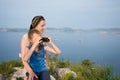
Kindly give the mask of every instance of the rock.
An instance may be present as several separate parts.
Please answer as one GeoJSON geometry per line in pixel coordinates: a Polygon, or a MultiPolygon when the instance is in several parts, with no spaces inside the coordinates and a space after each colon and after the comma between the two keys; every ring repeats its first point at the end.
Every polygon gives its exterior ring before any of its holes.
{"type": "Polygon", "coordinates": [[[0,80],[2,80],[2,74],[0,74],[0,80]]]}
{"type": "Polygon", "coordinates": [[[72,71],[68,68],[62,68],[54,67],[54,69],[56,73],[58,76],[59,78],[60,76],[60,78],[68,73],[72,73],[72,75],[76,80],[77,74],[73,71],[72,71]]]}
{"type": "Polygon", "coordinates": [[[56,80],[51,74],[50,76],[51,80],[56,80]]]}
{"type": "Polygon", "coordinates": [[[0,80],[9,80],[9,76],[6,74],[0,74],[0,80]]]}
{"type": "Polygon", "coordinates": [[[27,80],[25,73],[27,71],[23,68],[21,68],[15,67],[14,69],[16,70],[13,75],[11,79],[12,80],[17,80],[19,78],[24,78],[22,79],[27,80]]]}
{"type": "MultiPolygon", "coordinates": [[[[27,78],[25,74],[26,73],[26,70],[24,68],[18,68],[18,67],[16,67],[14,68],[16,71],[14,73],[12,77],[11,80],[18,80],[19,78],[22,78],[23,80],[27,80],[27,78]]],[[[51,80],[57,80],[52,75],[50,75],[51,80]]],[[[1,77],[0,77],[0,80],[4,80],[4,79],[1,79],[1,77]]],[[[1,75],[0,76],[1,76],[1,75]]]]}
{"type": "Polygon", "coordinates": [[[77,74],[73,71],[71,71],[73,78],[76,79],[77,78],[77,74]]]}

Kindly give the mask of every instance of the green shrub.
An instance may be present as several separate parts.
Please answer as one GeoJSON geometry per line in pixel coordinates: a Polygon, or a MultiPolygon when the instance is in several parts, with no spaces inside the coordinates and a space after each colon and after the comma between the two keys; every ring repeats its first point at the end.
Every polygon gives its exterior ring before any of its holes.
{"type": "Polygon", "coordinates": [[[55,66],[51,65],[49,69],[49,71],[51,75],[55,75],[55,72],[53,67],[55,66]]]}
{"type": "Polygon", "coordinates": [[[13,65],[7,62],[2,62],[4,63],[0,64],[0,74],[10,74],[14,72],[13,65]]]}
{"type": "Polygon", "coordinates": [[[24,80],[24,78],[22,77],[20,77],[15,80],[24,80]]]}
{"type": "MultiPolygon", "coordinates": [[[[77,80],[120,80],[120,75],[114,75],[113,68],[114,67],[108,66],[103,66],[99,65],[94,62],[93,62],[88,59],[86,59],[82,61],[79,63],[72,63],[68,60],[63,60],[65,59],[59,60],[58,61],[57,56],[54,56],[53,59],[51,58],[52,61],[55,62],[50,69],[51,74],[54,74],[53,65],[60,67],[58,68],[63,68],[67,67],[71,69],[72,71],[76,72],[77,76],[77,80]]],[[[59,80],[70,80],[68,79],[72,80],[74,79],[72,79],[70,74],[66,74],[66,75],[61,78],[63,79],[56,79],[59,80]]]]}
{"type": "Polygon", "coordinates": [[[62,76],[61,80],[74,80],[74,78],[72,74],[73,73],[67,73],[66,75],[62,76]]]}
{"type": "Polygon", "coordinates": [[[65,60],[59,60],[56,65],[60,68],[63,68],[71,66],[70,65],[70,61],[69,60],[63,61],[65,60]]]}
{"type": "Polygon", "coordinates": [[[13,60],[7,62],[11,64],[15,67],[23,67],[23,65],[21,61],[13,60]]]}
{"type": "Polygon", "coordinates": [[[21,61],[11,60],[12,61],[2,62],[0,65],[0,74],[9,74],[9,75],[13,73],[14,71],[14,67],[23,67],[23,66],[21,61]]]}

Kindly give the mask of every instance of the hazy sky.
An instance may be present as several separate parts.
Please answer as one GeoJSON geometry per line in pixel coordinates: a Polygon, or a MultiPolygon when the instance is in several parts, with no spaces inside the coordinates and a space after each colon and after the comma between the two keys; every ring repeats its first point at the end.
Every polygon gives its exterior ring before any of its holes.
{"type": "Polygon", "coordinates": [[[120,29],[120,0],[0,0],[0,27],[19,28],[29,28],[29,26],[33,17],[37,15],[42,15],[45,17],[46,21],[46,27],[55,27],[60,28],[64,27],[81,28],[85,29],[88,28],[112,28],[119,27],[120,29]]]}

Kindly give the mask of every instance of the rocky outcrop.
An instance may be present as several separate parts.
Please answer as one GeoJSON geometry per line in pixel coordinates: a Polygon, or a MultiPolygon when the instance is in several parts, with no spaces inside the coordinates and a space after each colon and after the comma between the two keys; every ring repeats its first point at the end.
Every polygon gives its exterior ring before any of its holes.
{"type": "Polygon", "coordinates": [[[9,76],[6,74],[0,74],[0,80],[9,80],[9,76]]]}
{"type": "Polygon", "coordinates": [[[20,68],[16,67],[17,68],[13,68],[16,70],[13,75],[11,80],[17,80],[19,78],[23,78],[21,79],[27,80],[26,75],[25,76],[26,70],[24,68],[20,68]]]}
{"type": "Polygon", "coordinates": [[[56,80],[51,74],[50,76],[51,80],[56,80]]]}
{"type": "MultiPolygon", "coordinates": [[[[15,70],[16,70],[13,75],[11,79],[12,80],[18,80],[20,78],[24,79],[22,80],[27,80],[26,74],[25,76],[26,70],[24,68],[20,68],[16,67],[15,70]]],[[[51,80],[56,80],[51,74],[50,76],[51,80]]],[[[2,79],[0,79],[0,80],[4,80],[2,79]]],[[[21,80],[22,79],[20,79],[20,80],[21,80]]]]}
{"type": "Polygon", "coordinates": [[[73,71],[72,71],[68,68],[62,68],[54,67],[55,73],[56,73],[59,78],[60,76],[60,78],[68,73],[72,73],[72,75],[74,78],[75,80],[77,76],[77,74],[73,71]]]}
{"type": "MultiPolygon", "coordinates": [[[[23,80],[27,80],[26,74],[25,76],[26,70],[23,68],[17,67],[13,68],[15,69],[15,71],[12,77],[10,78],[12,79],[10,79],[8,75],[2,74],[0,74],[0,80],[23,80]]],[[[58,77],[60,78],[68,73],[72,73],[72,76],[76,79],[77,76],[75,72],[70,70],[69,68],[62,68],[54,67],[54,70],[58,77]]],[[[50,76],[51,80],[56,80],[51,74],[50,76]]]]}

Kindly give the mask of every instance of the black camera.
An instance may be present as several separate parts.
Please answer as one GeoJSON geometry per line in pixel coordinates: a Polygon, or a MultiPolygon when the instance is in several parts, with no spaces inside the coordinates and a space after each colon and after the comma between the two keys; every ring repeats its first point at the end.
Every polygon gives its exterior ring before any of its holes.
{"type": "Polygon", "coordinates": [[[42,39],[42,42],[49,42],[50,41],[49,38],[46,37],[42,37],[41,41],[42,39]]]}

